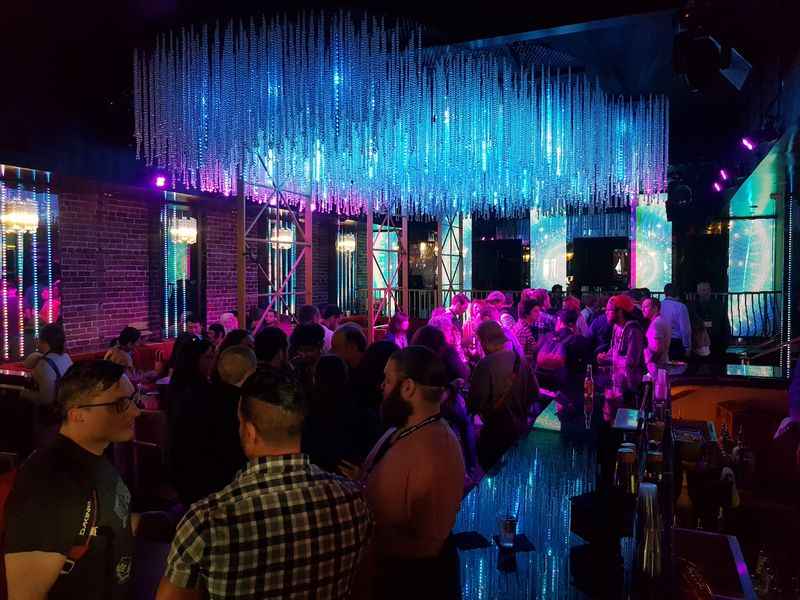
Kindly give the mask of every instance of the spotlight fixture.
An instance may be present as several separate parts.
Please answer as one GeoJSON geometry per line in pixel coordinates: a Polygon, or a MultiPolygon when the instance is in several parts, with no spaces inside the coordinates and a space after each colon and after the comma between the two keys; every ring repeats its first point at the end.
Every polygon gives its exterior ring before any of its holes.
{"type": "Polygon", "coordinates": [[[160,175],[155,178],[154,182],[155,186],[159,188],[163,188],[166,184],[166,177],[162,175],[160,175]]]}
{"type": "Polygon", "coordinates": [[[751,151],[755,149],[755,145],[753,141],[748,137],[744,137],[741,139],[741,143],[747,150],[751,151]]]}
{"type": "Polygon", "coordinates": [[[720,169],[719,173],[721,178],[723,181],[727,181],[729,178],[729,176],[726,170],[724,169],[720,169]]]}

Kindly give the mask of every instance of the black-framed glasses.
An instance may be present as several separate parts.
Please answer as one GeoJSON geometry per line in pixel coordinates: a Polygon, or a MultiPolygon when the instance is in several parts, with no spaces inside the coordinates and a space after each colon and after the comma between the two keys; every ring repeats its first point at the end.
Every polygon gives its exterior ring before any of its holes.
{"type": "Polygon", "coordinates": [[[129,396],[123,397],[111,402],[95,404],[88,404],[78,405],[74,408],[89,408],[109,406],[114,406],[117,414],[124,414],[134,403],[137,407],[141,407],[138,390],[129,396]]]}

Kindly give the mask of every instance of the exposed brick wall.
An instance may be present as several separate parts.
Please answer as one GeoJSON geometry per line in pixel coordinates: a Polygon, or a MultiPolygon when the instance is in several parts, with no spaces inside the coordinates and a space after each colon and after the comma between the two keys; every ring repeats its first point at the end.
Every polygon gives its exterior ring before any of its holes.
{"type": "Polygon", "coordinates": [[[152,237],[153,225],[158,222],[158,205],[153,193],[143,190],[101,188],[85,185],[71,191],[61,191],[59,197],[59,252],[61,257],[62,309],[65,330],[71,352],[100,350],[127,325],[134,324],[155,332],[161,331],[157,307],[152,307],[150,254],[158,248],[152,237]]]}

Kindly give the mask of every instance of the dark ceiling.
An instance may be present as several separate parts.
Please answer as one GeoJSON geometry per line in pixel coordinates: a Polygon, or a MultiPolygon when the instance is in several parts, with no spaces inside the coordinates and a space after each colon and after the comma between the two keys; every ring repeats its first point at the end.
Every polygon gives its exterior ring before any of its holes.
{"type": "MultiPolygon", "coordinates": [[[[63,170],[71,173],[129,180],[142,172],[141,164],[134,162],[132,149],[131,62],[133,48],[149,45],[157,33],[187,24],[274,13],[339,8],[383,14],[420,23],[425,30],[427,44],[450,44],[623,16],[678,9],[685,1],[661,0],[525,3],[516,2],[445,5],[441,3],[364,2],[360,3],[288,2],[157,0],[107,0],[103,2],[15,2],[3,7],[3,29],[0,38],[3,78],[0,94],[0,162],[63,170]]],[[[535,43],[581,63],[586,71],[599,76],[610,93],[667,92],[673,97],[673,114],[679,117],[673,124],[673,133],[682,137],[672,143],[681,156],[692,154],[694,147],[685,140],[713,138],[726,128],[728,113],[740,109],[738,95],[724,89],[721,96],[693,97],[676,85],[670,69],[673,19],[662,14],[649,20],[627,21],[615,30],[603,28],[543,39],[535,43]]],[[[770,46],[785,45],[780,36],[767,34],[781,24],[781,0],[713,0],[727,9],[712,15],[716,28],[757,67],[785,49],[771,53],[770,46]]]]}

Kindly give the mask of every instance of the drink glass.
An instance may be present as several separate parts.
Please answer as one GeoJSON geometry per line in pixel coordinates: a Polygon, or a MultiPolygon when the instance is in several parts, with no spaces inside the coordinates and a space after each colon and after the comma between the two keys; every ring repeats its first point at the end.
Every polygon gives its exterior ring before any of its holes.
{"type": "Polygon", "coordinates": [[[517,522],[517,516],[508,512],[498,513],[498,524],[499,534],[498,538],[500,547],[508,549],[513,548],[516,534],[517,522]]]}
{"type": "Polygon", "coordinates": [[[586,426],[587,430],[590,426],[594,407],[594,387],[592,382],[587,381],[584,386],[584,413],[586,426]]]}

